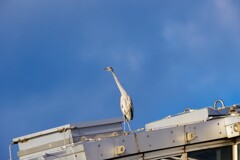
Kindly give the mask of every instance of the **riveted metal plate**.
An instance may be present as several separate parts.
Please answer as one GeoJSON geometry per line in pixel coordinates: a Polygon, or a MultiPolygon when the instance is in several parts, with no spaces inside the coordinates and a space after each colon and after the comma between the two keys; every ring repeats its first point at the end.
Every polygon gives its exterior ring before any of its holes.
{"type": "Polygon", "coordinates": [[[182,126],[178,127],[163,129],[151,131],[139,133],[137,136],[137,138],[139,142],[139,148],[141,152],[150,151],[165,148],[177,146],[184,145],[185,141],[184,132],[184,127],[182,126]]]}
{"type": "Polygon", "coordinates": [[[108,138],[104,139],[100,141],[85,143],[84,142],[84,147],[86,154],[87,158],[92,160],[99,159],[107,159],[116,157],[120,157],[124,156],[138,153],[138,147],[136,138],[135,134],[131,134],[123,136],[108,138]],[[117,154],[116,150],[115,150],[117,146],[124,146],[126,150],[123,154],[119,155],[117,154]]]}
{"type": "Polygon", "coordinates": [[[214,120],[210,120],[210,121],[193,124],[186,125],[185,127],[185,131],[187,132],[191,132],[195,133],[196,137],[194,140],[188,142],[191,144],[192,143],[197,143],[206,141],[211,140],[220,139],[226,137],[226,134],[225,123],[224,119],[216,119],[214,120]]]}

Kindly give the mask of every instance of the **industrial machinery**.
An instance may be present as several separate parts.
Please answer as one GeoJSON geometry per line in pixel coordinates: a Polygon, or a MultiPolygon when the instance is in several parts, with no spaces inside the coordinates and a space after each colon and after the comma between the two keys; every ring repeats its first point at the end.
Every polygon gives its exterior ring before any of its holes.
{"type": "Polygon", "coordinates": [[[196,110],[187,109],[183,112],[157,121],[146,124],[144,128],[133,132],[123,133],[122,126],[123,119],[119,118],[76,124],[70,124],[13,139],[13,144],[18,144],[19,149],[18,156],[20,160],[103,160],[107,159],[122,160],[240,160],[240,105],[234,105],[225,107],[221,100],[217,100],[213,107],[209,107],[196,110]],[[222,103],[222,107],[217,109],[216,105],[218,102],[222,103]]]}

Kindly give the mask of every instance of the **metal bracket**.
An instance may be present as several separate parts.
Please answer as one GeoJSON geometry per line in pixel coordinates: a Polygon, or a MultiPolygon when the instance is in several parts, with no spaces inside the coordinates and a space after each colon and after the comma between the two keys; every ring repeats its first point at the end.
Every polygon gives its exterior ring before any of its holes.
{"type": "Polygon", "coordinates": [[[218,106],[216,106],[218,102],[221,103],[222,106],[221,109],[225,109],[225,106],[223,101],[219,99],[220,100],[215,100],[214,105],[214,109],[218,109],[216,107],[218,106]]]}

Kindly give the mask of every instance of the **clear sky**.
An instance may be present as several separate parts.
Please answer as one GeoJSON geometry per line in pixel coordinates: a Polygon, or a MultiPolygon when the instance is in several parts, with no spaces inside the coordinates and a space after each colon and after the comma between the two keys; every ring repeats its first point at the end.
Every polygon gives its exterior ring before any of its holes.
{"type": "Polygon", "coordinates": [[[180,1],[174,0],[147,1],[137,0],[107,0],[99,1],[85,0],[81,1],[73,0],[0,0],[0,7],[0,131],[0,159],[4,160],[8,159],[8,146],[13,138],[66,124],[112,118],[122,116],[119,106],[120,94],[111,74],[103,70],[104,67],[112,65],[120,81],[133,100],[135,112],[135,116],[131,124],[133,129],[141,128],[147,123],[182,111],[188,107],[195,109],[213,105],[214,99],[223,99],[226,105],[231,105],[240,102],[240,76],[239,72],[240,52],[240,0],[184,0],[180,1]]]}

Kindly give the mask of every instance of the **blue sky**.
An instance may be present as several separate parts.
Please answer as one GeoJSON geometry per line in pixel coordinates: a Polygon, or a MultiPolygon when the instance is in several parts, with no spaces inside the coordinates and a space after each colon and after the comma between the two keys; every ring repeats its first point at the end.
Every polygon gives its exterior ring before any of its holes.
{"type": "Polygon", "coordinates": [[[147,123],[184,110],[187,106],[195,109],[213,105],[214,99],[223,99],[226,105],[231,105],[240,102],[239,68],[240,50],[240,2],[236,0],[207,0],[199,1],[195,0],[171,1],[167,0],[157,1],[107,1],[91,1],[37,0],[33,1],[23,0],[19,1],[4,0],[0,2],[0,122],[1,129],[0,140],[0,159],[8,159],[8,146],[13,138],[65,124],[111,118],[116,117],[121,117],[121,112],[119,106],[120,93],[110,73],[103,71],[104,67],[112,65],[120,81],[133,100],[136,115],[131,123],[133,129],[141,128],[147,123]]]}

